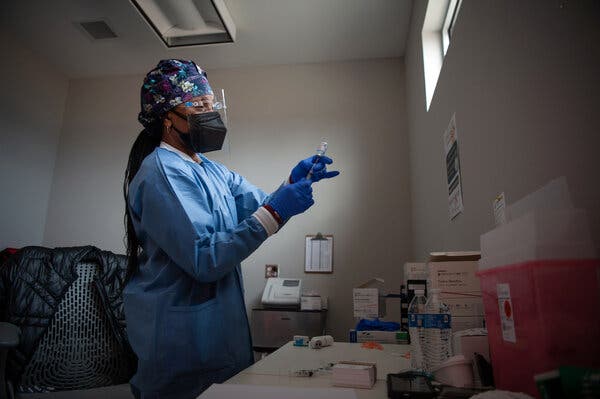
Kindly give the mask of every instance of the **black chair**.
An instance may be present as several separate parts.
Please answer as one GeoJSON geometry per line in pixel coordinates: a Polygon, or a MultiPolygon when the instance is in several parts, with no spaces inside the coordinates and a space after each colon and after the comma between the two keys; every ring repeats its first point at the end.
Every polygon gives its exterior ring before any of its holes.
{"type": "Polygon", "coordinates": [[[0,343],[2,374],[0,382],[0,398],[46,399],[71,398],[133,398],[128,382],[135,371],[136,359],[127,341],[122,301],[126,263],[125,256],[89,247],[60,248],[26,247],[11,257],[1,269],[0,298],[1,304],[0,343]]]}

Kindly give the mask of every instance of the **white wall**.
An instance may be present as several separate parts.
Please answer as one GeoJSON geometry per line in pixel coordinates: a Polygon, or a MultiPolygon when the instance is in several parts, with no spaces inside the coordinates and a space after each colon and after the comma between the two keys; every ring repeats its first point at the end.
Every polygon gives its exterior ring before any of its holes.
{"type": "Polygon", "coordinates": [[[422,0],[414,3],[406,57],[407,109],[409,128],[411,184],[414,244],[414,256],[420,260],[431,250],[466,250],[479,248],[479,235],[493,228],[492,202],[496,194],[505,191],[509,203],[515,201],[554,178],[563,175],[567,177],[575,205],[589,210],[595,243],[600,243],[600,188],[598,184],[600,133],[600,28],[600,3],[589,1],[574,2],[538,0],[522,1],[464,0],[429,112],[425,111],[421,30],[427,3],[422,0]],[[448,220],[447,193],[442,136],[454,111],[456,114],[465,211],[453,221],[448,220]]]}
{"type": "Polygon", "coordinates": [[[2,194],[0,196],[0,249],[7,247],[21,247],[27,245],[38,245],[42,243],[50,190],[68,86],[68,79],[42,59],[14,42],[15,38],[4,32],[0,32],[0,53],[3,54],[0,64],[0,74],[2,85],[2,95],[0,99],[0,184],[2,194]]]}
{"type": "MultiPolygon", "coordinates": [[[[302,277],[305,286],[329,297],[329,326],[336,339],[345,339],[354,322],[352,315],[352,287],[374,276],[383,277],[392,289],[398,292],[401,279],[401,265],[410,257],[410,205],[403,63],[401,59],[373,61],[250,68],[207,71],[213,87],[225,87],[228,97],[231,145],[229,152],[207,154],[247,177],[250,181],[269,192],[277,187],[299,160],[312,154],[323,136],[330,142],[329,152],[342,174],[333,180],[313,185],[316,205],[305,214],[296,217],[243,263],[248,308],[257,304],[264,285],[264,264],[279,264],[283,277],[302,277]],[[304,235],[320,232],[334,235],[334,273],[330,275],[303,274],[304,235]]],[[[117,252],[123,252],[123,205],[121,185],[130,146],[141,128],[136,119],[139,108],[139,91],[142,75],[113,78],[76,80],[71,81],[44,242],[50,246],[91,244],[117,252]]]]}

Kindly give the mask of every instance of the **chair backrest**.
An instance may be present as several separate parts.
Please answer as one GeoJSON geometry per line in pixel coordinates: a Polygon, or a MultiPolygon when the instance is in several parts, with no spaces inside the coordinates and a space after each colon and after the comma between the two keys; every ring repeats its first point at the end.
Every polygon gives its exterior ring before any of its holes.
{"type": "Polygon", "coordinates": [[[109,317],[103,309],[100,296],[94,285],[94,281],[97,276],[99,267],[95,264],[82,262],[76,266],[77,278],[69,288],[59,305],[45,333],[40,340],[33,355],[24,370],[17,389],[22,392],[38,392],[60,390],[85,389],[113,384],[117,381],[122,382],[131,373],[131,365],[123,361],[127,356],[122,347],[118,344],[110,325],[109,317]]]}

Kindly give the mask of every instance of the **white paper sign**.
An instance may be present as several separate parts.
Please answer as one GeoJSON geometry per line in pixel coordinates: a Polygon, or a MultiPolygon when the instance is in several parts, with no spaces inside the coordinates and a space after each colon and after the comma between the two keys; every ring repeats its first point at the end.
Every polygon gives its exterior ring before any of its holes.
{"type": "Polygon", "coordinates": [[[454,113],[444,135],[444,144],[446,164],[447,174],[448,199],[449,211],[449,216],[451,220],[464,210],[463,204],[462,193],[460,168],[458,144],[455,117],[454,113]]]}
{"type": "Polygon", "coordinates": [[[516,336],[514,318],[514,310],[512,304],[510,293],[510,288],[508,284],[497,284],[497,290],[499,309],[503,340],[509,342],[516,343],[516,336]]]}
{"type": "Polygon", "coordinates": [[[495,221],[495,225],[498,226],[506,223],[506,204],[505,195],[503,191],[502,193],[498,194],[493,203],[493,208],[495,221]]]}

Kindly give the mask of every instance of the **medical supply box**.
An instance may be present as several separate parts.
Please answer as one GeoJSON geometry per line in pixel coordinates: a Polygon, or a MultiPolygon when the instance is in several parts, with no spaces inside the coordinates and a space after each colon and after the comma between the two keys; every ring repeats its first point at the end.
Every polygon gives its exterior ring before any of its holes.
{"type": "Polygon", "coordinates": [[[373,387],[377,379],[376,363],[348,361],[340,361],[333,366],[332,371],[332,382],[334,386],[356,388],[364,388],[369,389],[373,387]]]}
{"type": "Polygon", "coordinates": [[[301,300],[300,304],[301,306],[301,310],[321,310],[322,307],[321,296],[315,295],[303,295],[302,297],[301,295],[301,300]]]}
{"type": "Polygon", "coordinates": [[[373,330],[361,331],[357,331],[354,329],[349,330],[349,342],[355,343],[372,342],[382,343],[389,344],[409,344],[408,333],[405,331],[398,330],[396,331],[377,331],[373,330]]]}
{"type": "Polygon", "coordinates": [[[409,280],[427,280],[427,264],[423,262],[408,262],[404,264],[403,283],[405,286],[409,280]]]}
{"type": "Polygon", "coordinates": [[[441,299],[449,307],[452,318],[452,331],[456,332],[468,329],[484,327],[484,312],[479,278],[476,274],[478,270],[478,261],[481,253],[473,251],[462,251],[460,252],[431,252],[427,267],[428,274],[427,283],[427,289],[441,289],[441,299]]]}
{"type": "Polygon", "coordinates": [[[374,319],[380,317],[384,317],[386,313],[386,304],[385,297],[387,293],[384,284],[384,280],[380,278],[373,278],[353,289],[353,313],[355,318],[359,318],[374,319]]]}

